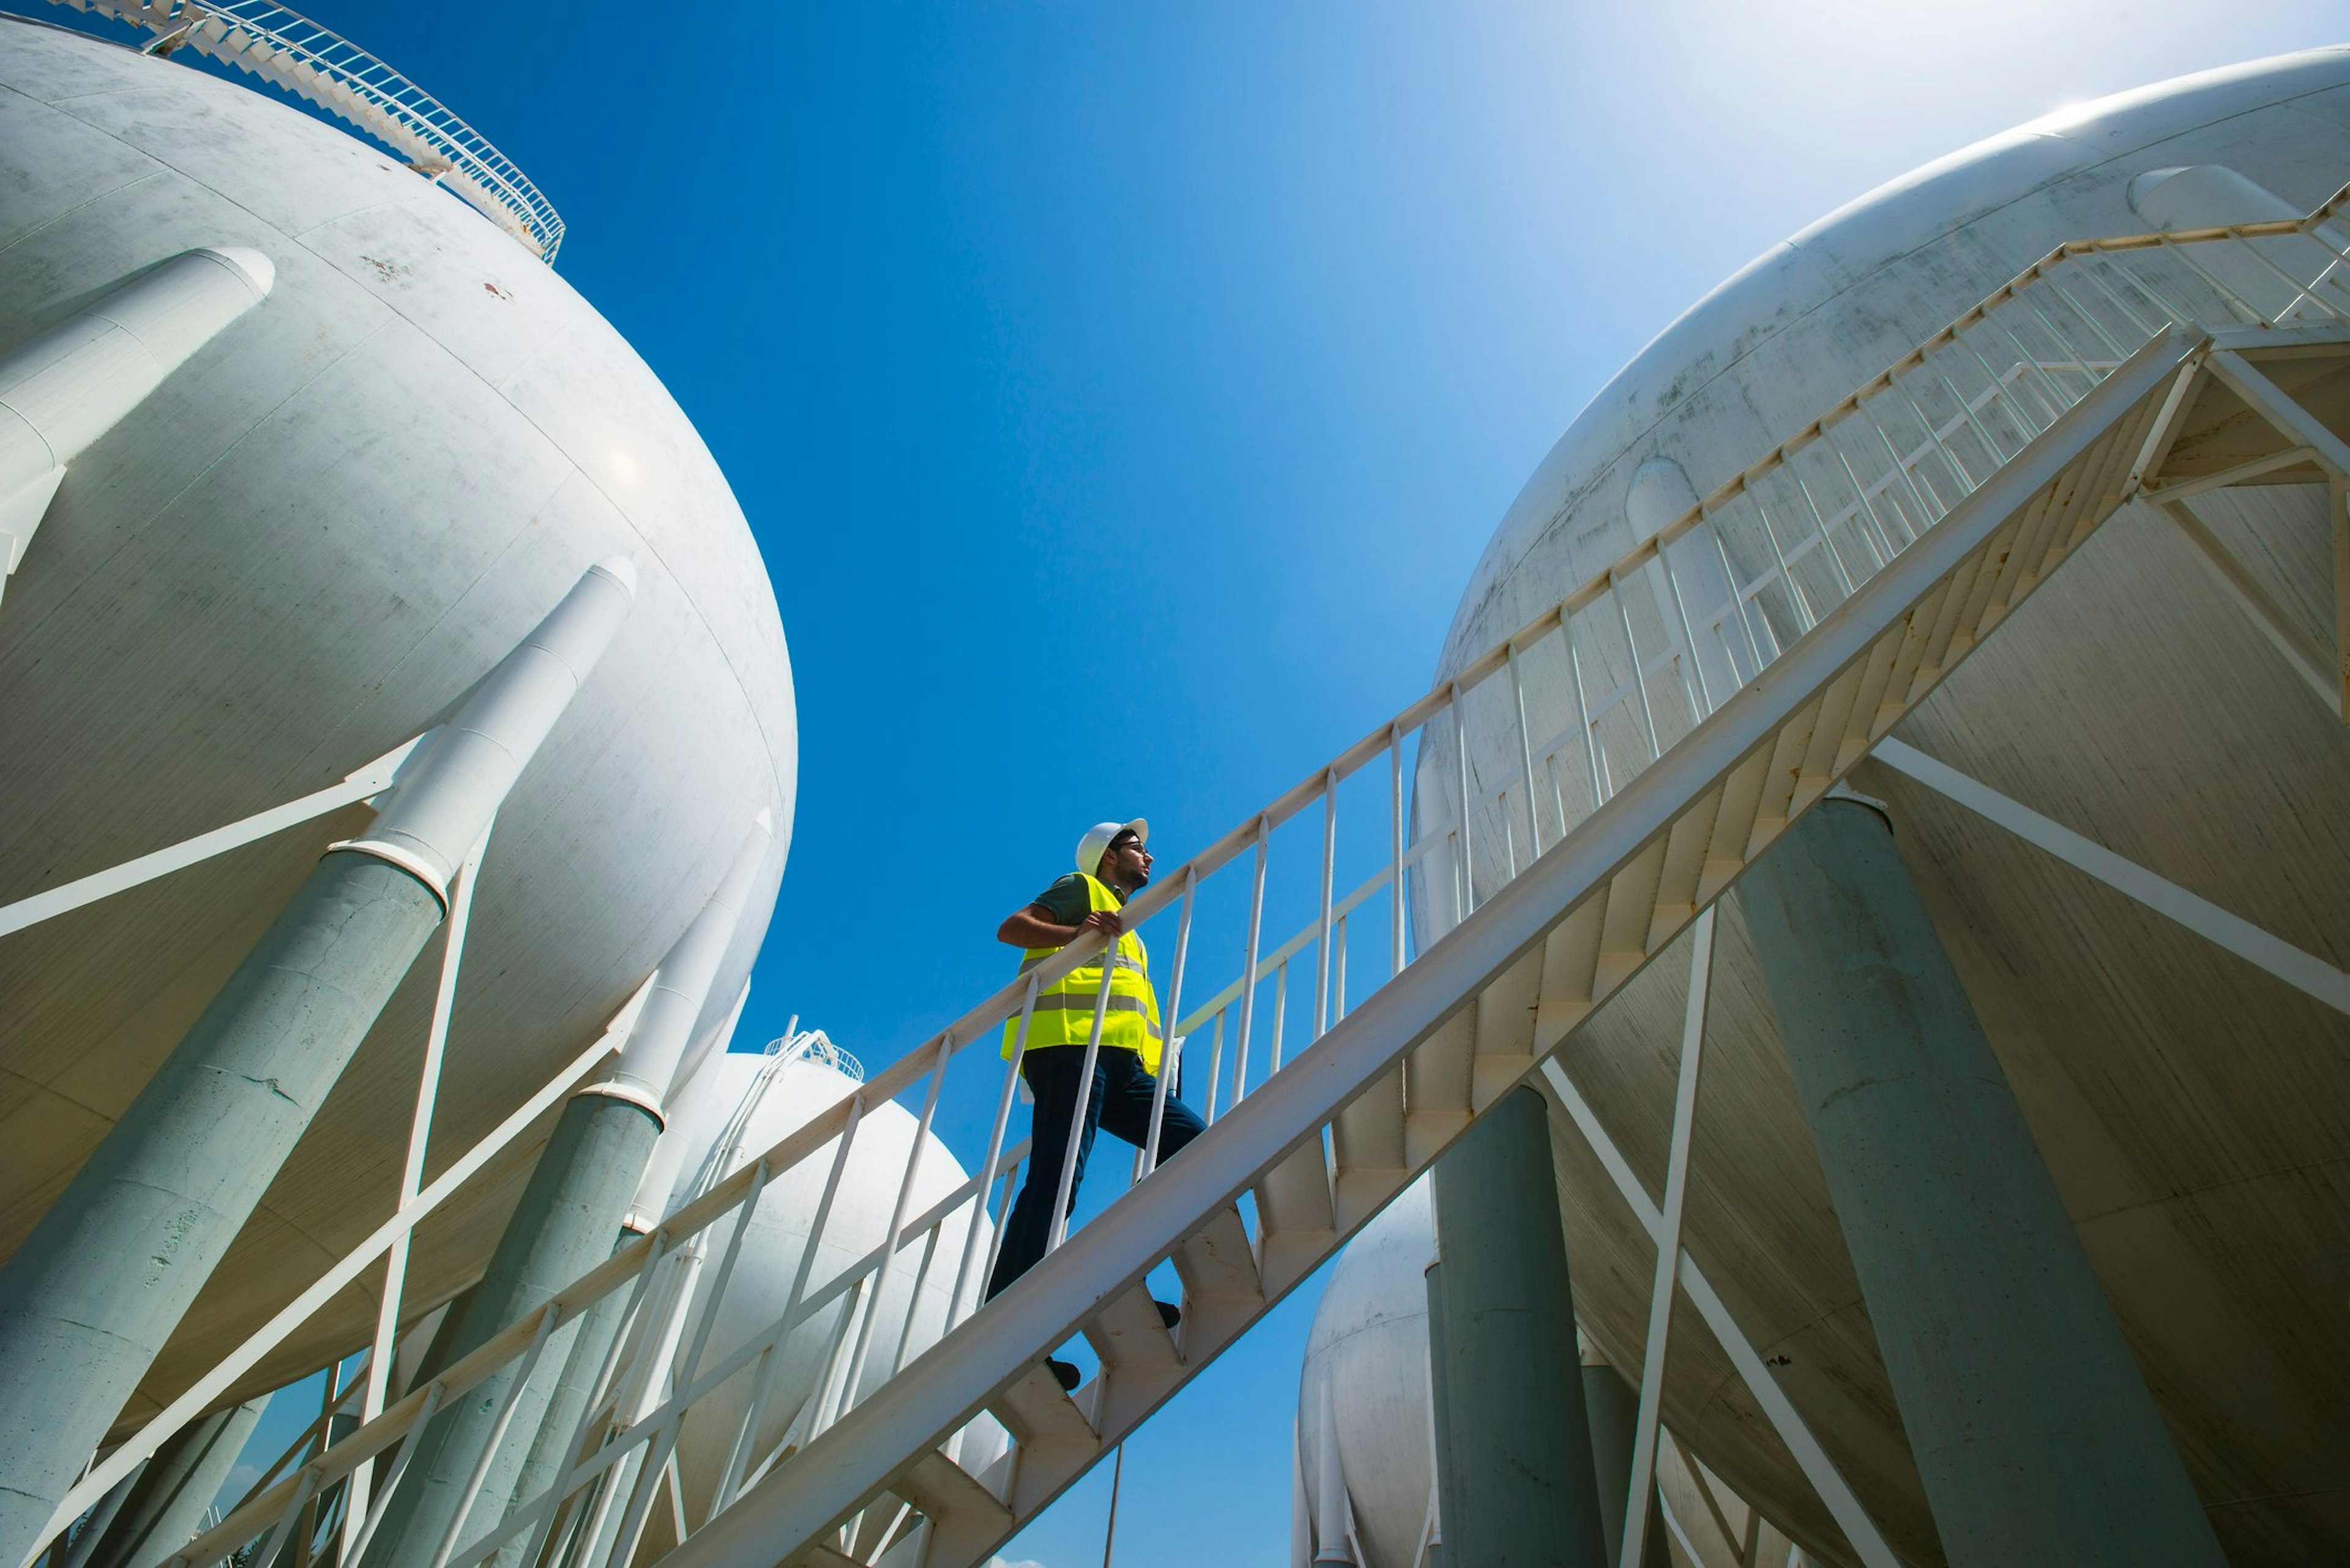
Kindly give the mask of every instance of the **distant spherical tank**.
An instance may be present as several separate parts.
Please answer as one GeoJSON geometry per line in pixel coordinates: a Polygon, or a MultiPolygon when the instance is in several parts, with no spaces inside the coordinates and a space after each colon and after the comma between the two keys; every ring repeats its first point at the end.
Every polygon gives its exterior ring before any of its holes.
{"type": "MultiPolygon", "coordinates": [[[[774,1179],[760,1200],[713,1324],[703,1364],[712,1366],[768,1328],[784,1308],[806,1263],[805,1292],[819,1293],[882,1243],[920,1124],[902,1106],[886,1101],[861,1116],[813,1262],[806,1261],[837,1147],[837,1140],[774,1179]]],[[[845,1297],[819,1308],[788,1336],[774,1366],[752,1463],[799,1429],[801,1442],[829,1377],[837,1407],[862,1314],[874,1317],[859,1396],[886,1381],[893,1366],[927,1347],[941,1335],[973,1210],[967,1204],[937,1226],[935,1244],[920,1240],[904,1251],[876,1307],[860,1293],[855,1318],[845,1297]]],[[[858,1080],[817,1055],[789,1047],[779,1058],[736,1053],[713,1061],[694,1085],[694,1124],[681,1130],[680,1171],[664,1211],[674,1210],[855,1091],[858,1080]]],[[[749,1407],[751,1377],[740,1376],[693,1407],[679,1435],[679,1456],[689,1519],[702,1518],[749,1407]]],[[[939,1138],[923,1133],[922,1157],[907,1214],[918,1219],[965,1181],[967,1174],[939,1138]]],[[[702,1313],[715,1273],[704,1269],[690,1299],[691,1323],[702,1313]]],[[[983,1217],[974,1273],[983,1267],[992,1231],[983,1217]]],[[[974,1470],[993,1458],[973,1451],[963,1457],[974,1470]]],[[[965,1303],[976,1297],[976,1281],[965,1283],[965,1303]]]]}
{"type": "MultiPolygon", "coordinates": [[[[2350,1101],[2339,1067],[2350,1022],[1879,767],[1864,765],[1856,786],[1881,798],[2232,1562],[2318,1562],[2349,1556],[2349,1356],[2334,1329],[2350,1276],[2350,1217],[2335,1180],[2350,1101]]],[[[1964,149],[1849,204],[1755,260],[1660,334],[1577,417],[1512,505],[1472,576],[1439,663],[1445,675],[1545,609],[2064,240],[2309,212],[2350,179],[2350,49],[2325,49],[2182,78],[2089,105],[1964,149]]],[[[1903,739],[2339,966],[2350,961],[2337,912],[2350,888],[2350,745],[2165,522],[2128,507],[1899,729],[1903,739]]],[[[1723,906],[1690,1215],[1693,1250],[1899,1551],[1918,1563],[1939,1562],[1931,1526],[1734,898],[1723,906]]],[[[1654,1190],[1668,1136],[1688,944],[1660,960],[1565,1047],[1565,1064],[1654,1190]]],[[[1827,1520],[1716,1346],[1697,1331],[1675,1337],[1666,1418],[1768,1514],[1829,1540],[1827,1520]]],[[[1575,1136],[1556,1137],[1582,1321],[1618,1366],[1638,1351],[1653,1250],[1575,1136]]],[[[2320,648],[2334,641],[2331,558],[2319,487],[2282,485],[2197,500],[2207,522],[2251,560],[2320,648]]],[[[1495,791],[1519,774],[1514,727],[1471,723],[1471,787],[1495,791]]],[[[1559,683],[1528,680],[1536,733],[1574,729],[1573,703],[1559,683]]],[[[1441,736],[1422,760],[1421,800],[1450,798],[1454,755],[1441,736]]],[[[1474,823],[1481,867],[1505,863],[1498,813],[1474,823]]]]}
{"type": "MultiPolygon", "coordinates": [[[[267,258],[275,286],[72,463],[0,607],[0,903],[88,874],[328,784],[432,723],[601,556],[629,556],[640,586],[626,625],[500,813],[481,876],[435,1121],[429,1175],[482,1137],[598,1035],[719,883],[758,811],[774,811],[776,846],[710,998],[712,1025],[740,992],[780,877],[795,792],[795,721],[787,653],[765,567],[725,480],[663,385],[596,310],[508,234],[391,157],[256,90],[70,32],[8,18],[0,37],[0,348],[23,343],[148,267],[197,247],[243,247],[267,258]]],[[[0,1251],[13,1249],[329,843],[367,820],[356,806],[0,940],[0,1069],[6,1080],[0,1251]]],[[[392,1212],[437,968],[437,945],[420,961],[126,1414],[147,1415],[392,1212]]],[[[526,1137],[421,1233],[406,1301],[427,1308],[477,1271],[536,1148],[526,1137]]],[[[372,1279],[348,1293],[245,1381],[257,1389],[363,1342],[376,1312],[372,1279]]]]}
{"type": "Polygon", "coordinates": [[[1430,1184],[1425,1179],[1410,1185],[1347,1246],[1326,1277],[1309,1334],[1299,1393],[1297,1460],[1305,1504],[1310,1510],[1320,1499],[1324,1441],[1335,1433],[1357,1535],[1373,1564],[1410,1564],[1416,1560],[1428,1515],[1431,1477],[1425,1272],[1433,1259],[1430,1184]]]}

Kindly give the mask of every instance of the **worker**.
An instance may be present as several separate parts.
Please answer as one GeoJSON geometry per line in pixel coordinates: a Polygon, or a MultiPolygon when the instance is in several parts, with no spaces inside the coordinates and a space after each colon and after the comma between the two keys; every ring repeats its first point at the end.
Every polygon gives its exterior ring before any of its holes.
{"type": "MultiPolygon", "coordinates": [[[[1024,1051],[1018,1015],[1007,1023],[1003,1051],[1006,1060],[1018,1054],[1020,1074],[1035,1097],[1026,1178],[1008,1220],[986,1293],[993,1298],[1044,1256],[1079,1094],[1087,1095],[1069,1188],[1072,1210],[1097,1127],[1139,1148],[1148,1145],[1160,1064],[1161,1021],[1142,939],[1126,929],[1119,910],[1150,878],[1147,820],[1125,823],[1103,822],[1086,831],[1076,852],[1076,872],[1062,877],[999,926],[997,940],[1024,950],[1022,972],[1039,965],[1072,941],[1114,939],[1117,951],[1094,1073],[1088,1085],[1080,1082],[1105,979],[1100,953],[1038,991],[1026,1027],[1024,1051]]],[[[1180,1151],[1204,1129],[1199,1115],[1170,1092],[1164,1103],[1158,1147],[1162,1159],[1180,1151]]],[[[1058,1360],[1049,1363],[1066,1388],[1076,1386],[1076,1368],[1058,1360]]],[[[1171,1329],[1180,1316],[1175,1306],[1160,1303],[1161,1317],[1171,1329]]]]}

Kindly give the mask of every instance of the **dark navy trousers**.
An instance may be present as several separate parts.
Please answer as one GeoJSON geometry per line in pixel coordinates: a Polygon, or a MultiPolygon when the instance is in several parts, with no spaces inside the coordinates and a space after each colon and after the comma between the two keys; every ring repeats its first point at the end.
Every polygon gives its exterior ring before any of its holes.
{"type": "MultiPolygon", "coordinates": [[[[992,1298],[1033,1266],[1045,1252],[1087,1049],[1082,1044],[1030,1049],[1023,1056],[1020,1071],[1035,1097],[1032,1117],[1032,1145],[1024,1180],[1010,1215],[985,1293],[992,1298]]],[[[1139,1148],[1146,1145],[1157,1082],[1132,1050],[1103,1049],[1097,1056],[1076,1155],[1069,1205],[1073,1211],[1097,1127],[1139,1148]]],[[[1177,1097],[1171,1085],[1160,1123],[1159,1157],[1162,1160],[1179,1152],[1205,1128],[1201,1117],[1177,1097]]]]}

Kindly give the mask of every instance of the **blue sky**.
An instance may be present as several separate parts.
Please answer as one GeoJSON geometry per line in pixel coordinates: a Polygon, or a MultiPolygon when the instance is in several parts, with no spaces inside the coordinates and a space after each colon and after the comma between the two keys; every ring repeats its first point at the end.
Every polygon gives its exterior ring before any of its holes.
{"type": "MultiPolygon", "coordinates": [[[[915,1044],[1008,977],[993,926],[1063,868],[1077,832],[1097,817],[1147,813],[1171,866],[1422,690],[1460,588],[1515,489],[1576,410],[1650,336],[1738,265],[1825,211],[1923,161],[2073,100],[2338,36],[2340,11],[2316,3],[1760,0],[1627,5],[1134,4],[684,8],[491,0],[434,7],[305,0],[306,9],[404,69],[494,139],[553,197],[570,226],[559,269],[629,337],[702,431],[758,533],[793,649],[803,750],[796,840],[739,1044],[755,1046],[797,1013],[875,1065],[915,1044]]],[[[1309,1283],[1132,1442],[1116,1562],[1132,1568],[1287,1561],[1290,1412],[1314,1293],[1309,1283]]],[[[1004,1552],[1057,1568],[1097,1561],[1108,1487],[1105,1466],[1004,1552]]],[[[958,1090],[940,1126],[970,1161],[990,1106],[958,1090]]]]}

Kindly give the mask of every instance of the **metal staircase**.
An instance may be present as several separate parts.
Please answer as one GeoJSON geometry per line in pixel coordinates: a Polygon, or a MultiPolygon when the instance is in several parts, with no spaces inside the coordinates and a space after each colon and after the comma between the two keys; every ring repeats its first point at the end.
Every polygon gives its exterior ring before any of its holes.
{"type": "MultiPolygon", "coordinates": [[[[986,1241],[969,1216],[1019,1157],[1003,1147],[1014,1096],[1008,1071],[982,1168],[952,1193],[915,1212],[919,1152],[905,1171],[885,1241],[826,1282],[801,1275],[761,1334],[715,1344],[711,1323],[759,1195],[789,1170],[826,1171],[820,1233],[866,1109],[917,1089],[926,1130],[952,1064],[1001,1073],[993,1044],[1081,954],[1069,950],[1007,987],[466,1358],[242,1507],[172,1561],[203,1565],[262,1534],[270,1560],[306,1507],[362,1464],[390,1466],[378,1495],[395,1484],[409,1435],[498,1367],[539,1360],[556,1329],[610,1297],[628,1314],[558,1480],[536,1496],[499,1501],[443,1542],[435,1568],[516,1561],[616,1568],[660,1553],[676,1568],[980,1563],[1295,1286],[1693,921],[2129,499],[2154,496],[2179,433],[2274,394],[2262,358],[2350,341],[2349,258],[2330,223],[2341,197],[2303,222],[2069,244],[2054,253],[1570,596],[1133,901],[1129,919],[1171,928],[1169,1016],[1176,1017],[1206,888],[1221,886],[1247,909],[1241,978],[1178,1027],[1197,1042],[1212,1026],[1209,1106],[1225,1080],[1225,1023],[1232,1019],[1231,1103],[1188,1150],[1142,1178],[985,1309],[973,1310],[986,1241]],[[1320,823],[1315,918],[1286,944],[1263,940],[1274,833],[1320,823]],[[954,1267],[949,1333],[909,1361],[874,1321],[895,1272],[954,1267]],[[725,1388],[743,1411],[716,1493],[689,1510],[671,1457],[694,1407],[725,1388]],[[779,1345],[796,1327],[831,1323],[826,1371],[780,1442],[757,1451],[779,1345]],[[1343,896],[1335,879],[1340,803],[1370,789],[1387,864],[1343,896]],[[1387,905],[1379,983],[1347,1007],[1347,922],[1367,923],[1387,905]],[[1307,961],[1314,975],[1310,1043],[1281,1059],[1288,970],[1307,961]],[[1512,736],[1510,777],[1473,786],[1463,727],[1512,736]],[[1100,1369],[1066,1396],[1043,1358],[1082,1338],[1100,1369]],[[1183,1319],[1170,1334],[1152,1304],[1151,1274],[1172,1267],[1183,1319]],[[1408,954],[1406,899],[1442,935],[1408,954]],[[1406,813],[1405,751],[1417,734],[1416,800],[1406,813]],[[1568,715],[1557,735],[1537,739],[1537,711],[1568,715]]],[[[2336,480],[2341,444],[2322,428],[2277,428],[2274,452],[2231,462],[2336,480]]]]}
{"type": "Polygon", "coordinates": [[[417,171],[442,182],[549,264],[560,246],[565,226],[553,206],[520,170],[474,129],[407,78],[333,31],[271,0],[59,0],[65,4],[141,26],[155,36],[147,52],[167,56],[183,47],[244,71],[321,108],[401,153],[417,171]]]}

